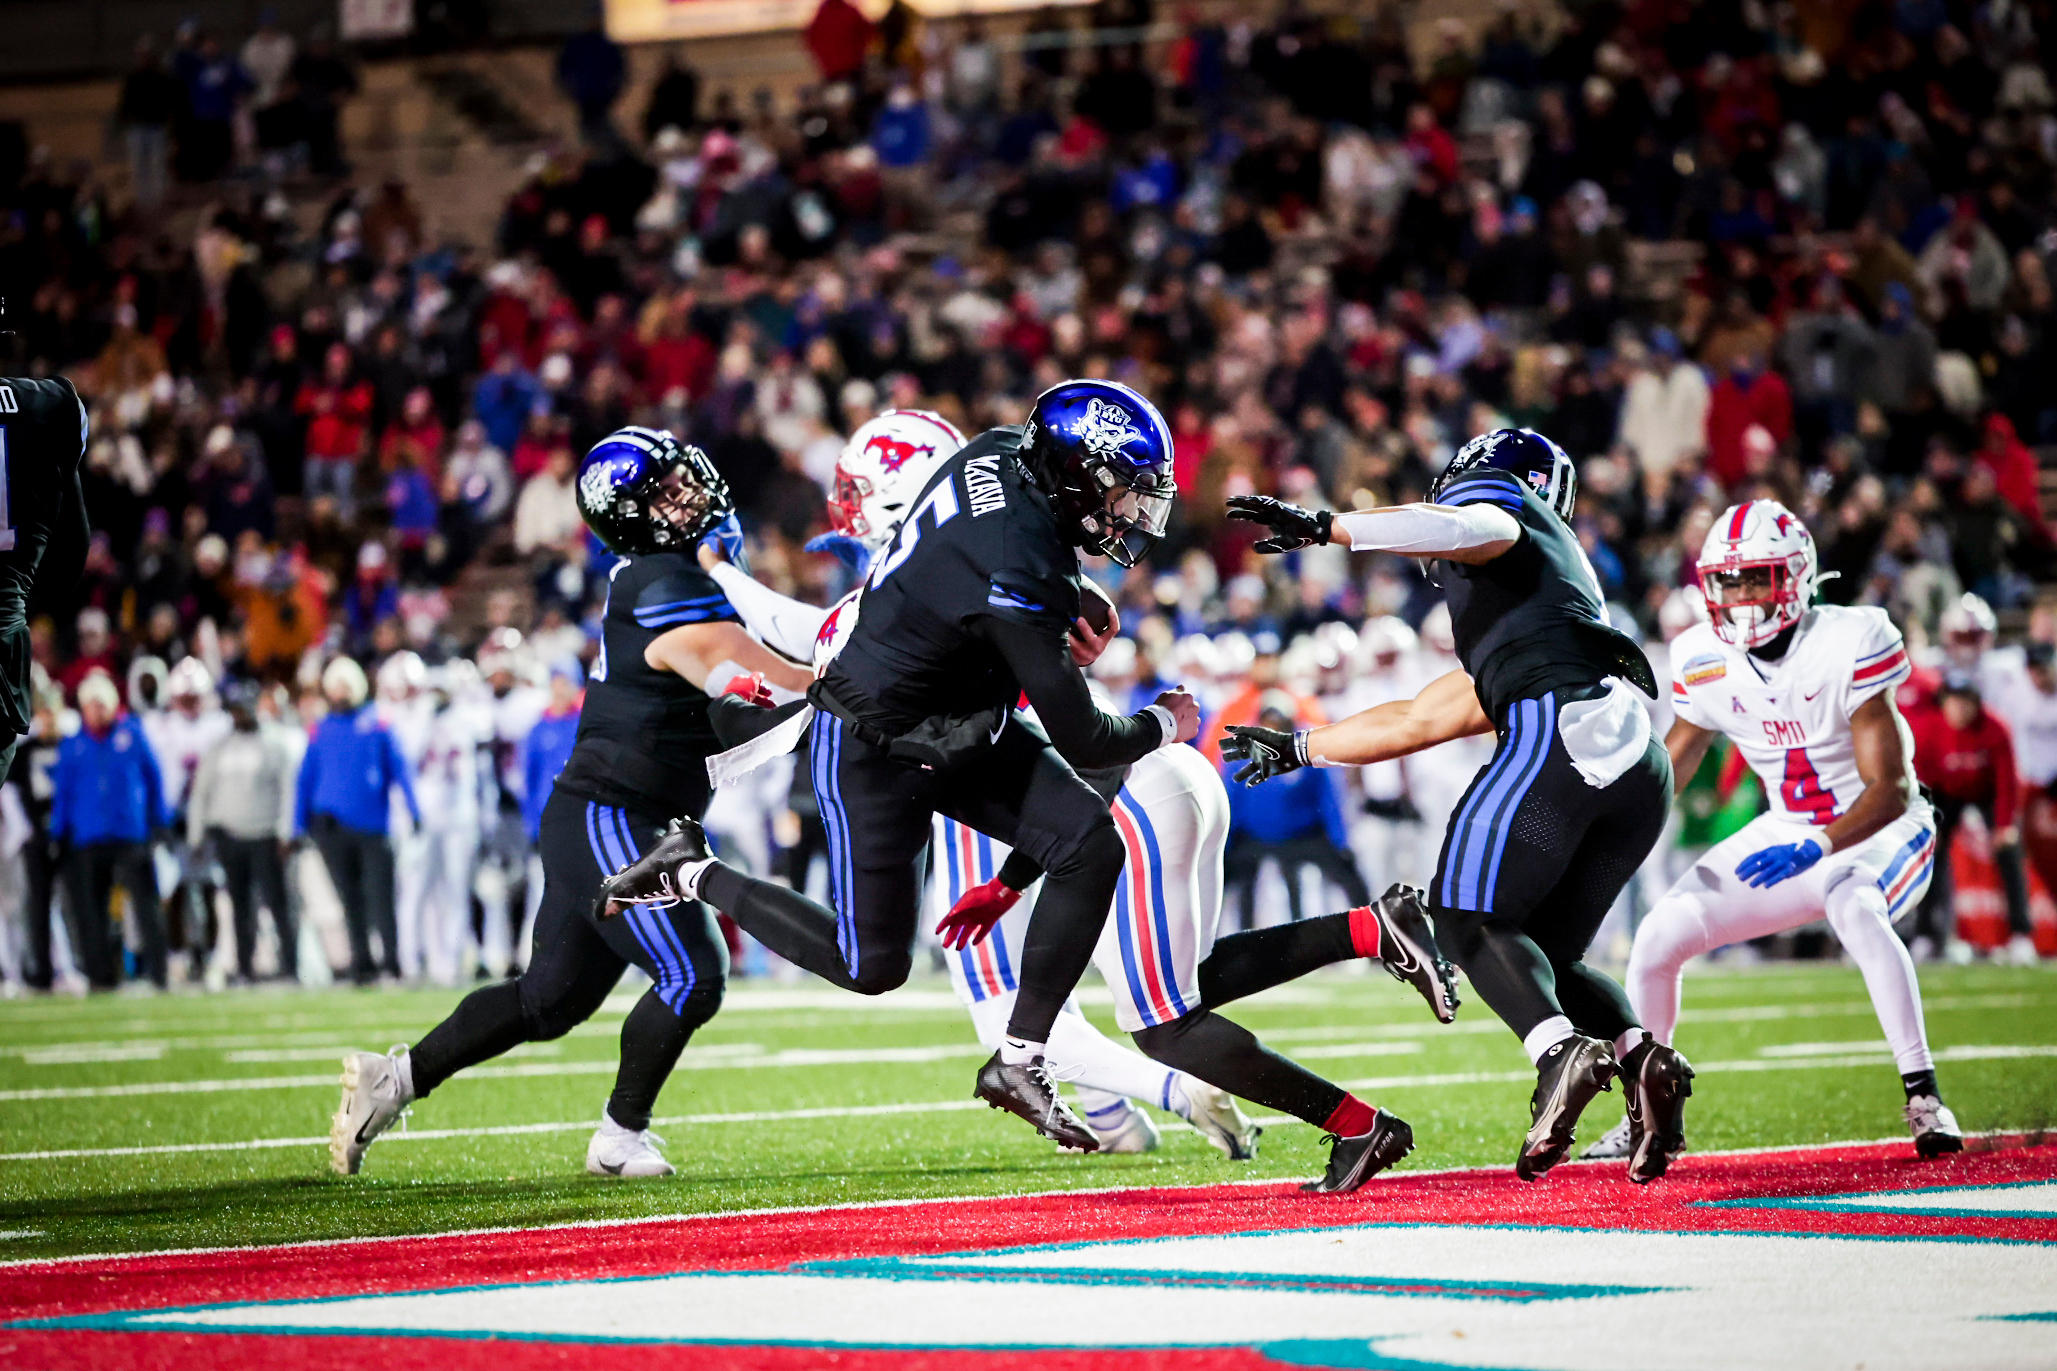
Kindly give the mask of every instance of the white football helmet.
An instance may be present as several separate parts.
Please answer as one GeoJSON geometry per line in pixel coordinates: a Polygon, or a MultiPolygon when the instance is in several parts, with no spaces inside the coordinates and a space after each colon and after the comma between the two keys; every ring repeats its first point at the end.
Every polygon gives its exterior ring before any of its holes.
{"type": "Polygon", "coordinates": [[[426,668],[420,656],[411,650],[403,650],[390,655],[379,667],[376,674],[376,689],[381,700],[402,701],[412,698],[425,687],[427,680],[426,668]]]}
{"type": "Polygon", "coordinates": [[[171,669],[165,684],[165,695],[173,700],[191,697],[204,700],[214,692],[214,678],[205,664],[196,657],[186,656],[171,669]]]}
{"type": "Polygon", "coordinates": [[[1395,670],[1417,648],[1418,634],[1397,616],[1385,615],[1366,621],[1358,642],[1358,669],[1365,673],[1380,673],[1395,670]]]}
{"type": "Polygon", "coordinates": [[[1953,665],[1967,669],[1975,668],[1979,659],[1994,643],[1997,632],[1997,619],[1989,605],[1979,596],[1968,592],[1944,609],[1938,620],[1938,634],[1948,658],[1953,665]]]}
{"type": "Polygon", "coordinates": [[[883,412],[855,430],[838,459],[828,508],[833,527],[874,549],[881,547],[938,467],[965,445],[964,435],[940,415],[927,411],[898,409],[883,412]]]}
{"type": "Polygon", "coordinates": [[[1803,523],[1777,501],[1762,499],[1731,507],[1714,521],[1700,555],[1698,574],[1714,631],[1723,641],[1748,649],[1764,644],[1800,621],[1813,601],[1818,579],[1818,560],[1814,540],[1803,523]]]}

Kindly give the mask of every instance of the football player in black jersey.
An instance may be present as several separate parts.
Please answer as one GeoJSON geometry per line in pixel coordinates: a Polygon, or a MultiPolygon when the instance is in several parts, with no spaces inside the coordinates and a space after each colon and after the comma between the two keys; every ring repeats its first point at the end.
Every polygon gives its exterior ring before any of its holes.
{"type": "Polygon", "coordinates": [[[938,468],[869,570],[856,628],[813,688],[812,779],[830,840],[832,909],[713,861],[697,824],[681,822],[662,847],[606,884],[610,906],[665,899],[706,899],[775,951],[835,984],[863,994],[884,993],[908,975],[932,816],[939,812],[1011,845],[1048,874],[1025,937],[1015,1008],[1002,1046],[979,1072],[976,1095],[1027,1120],[1061,1145],[1094,1151],[1099,1141],[1058,1096],[1041,1056],[1052,1024],[1091,958],[1123,867],[1123,846],[1106,803],[1073,769],[1119,767],[1198,731],[1192,698],[1174,690],[1132,717],[1100,712],[1068,647],[1079,609],[1081,548],[1132,566],[1163,531],[1173,494],[1170,432],[1155,408],[1132,389],[1111,382],[1082,379],[1046,391],[1025,426],[990,429],[938,468]],[[1036,710],[1039,729],[1012,710],[1023,693],[1036,710]]]}
{"type": "Polygon", "coordinates": [[[703,536],[741,543],[726,485],[705,454],[662,431],[628,427],[597,444],[582,462],[575,495],[587,523],[622,559],[611,572],[600,656],[591,673],[573,752],[542,813],[540,843],[546,881],[528,966],[519,978],[479,989],[411,1049],[346,1056],[341,1104],[332,1122],[331,1159],[337,1172],[355,1174],[368,1144],[408,1106],[457,1072],[526,1042],[558,1038],[596,1011],[631,962],[655,982],[625,1018],[616,1086],[587,1152],[588,1171],[613,1176],[659,1176],[673,1171],[647,1132],[652,1105],[689,1038],[720,1006],[729,962],[712,913],[696,902],[633,907],[603,922],[593,916],[601,880],[658,842],[670,815],[702,813],[710,796],[704,758],[721,749],[708,722],[708,693],[739,676],[796,691],[812,676],[752,639],[694,553],[703,536]]]}
{"type": "Polygon", "coordinates": [[[1223,755],[1247,764],[1237,778],[1252,784],[1304,765],[1365,765],[1473,733],[1497,732],[1499,748],[1468,789],[1450,823],[1428,899],[1440,938],[1484,999],[1523,1040],[1540,1074],[1516,1174],[1534,1180],[1565,1156],[1581,1109],[1619,1075],[1626,1079],[1629,1117],[1652,1135],[1630,1178],[1654,1180],[1683,1141],[1682,1114],[1692,1075],[1683,1058],[1642,1030],[1621,987],[1582,959],[1603,917],[1663,829],[1671,792],[1670,761],[1629,681],[1654,698],[1656,685],[1640,649],[1608,625],[1596,577],[1568,523],[1575,504],[1576,469],[1561,447],[1530,430],[1503,429],[1474,439],[1459,452],[1431,490],[1430,503],[1344,513],[1312,512],[1265,497],[1232,497],[1230,513],[1272,530],[1256,550],[1275,554],[1341,538],[1354,549],[1420,557],[1445,591],[1462,669],[1431,682],[1415,699],[1375,707],[1327,727],[1291,732],[1235,726],[1223,755]]]}
{"type": "MultiPolygon", "coordinates": [[[[5,775],[18,740],[32,730],[30,634],[27,623],[32,599],[39,610],[77,586],[90,536],[79,473],[87,439],[88,421],[84,404],[69,380],[0,377],[0,775],[5,775]]],[[[6,330],[6,296],[0,296],[0,330],[6,330]]]]}

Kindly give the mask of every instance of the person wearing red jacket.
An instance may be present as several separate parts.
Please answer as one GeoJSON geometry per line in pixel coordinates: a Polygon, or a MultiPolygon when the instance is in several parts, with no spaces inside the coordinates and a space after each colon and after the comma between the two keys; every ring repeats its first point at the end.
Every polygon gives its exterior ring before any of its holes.
{"type": "Polygon", "coordinates": [[[1931,951],[1946,944],[1954,930],[1951,845],[1966,809],[1978,809],[1991,835],[1994,860],[2003,881],[2011,934],[2027,934],[2030,930],[2026,881],[2018,820],[2019,788],[2011,736],[2005,725],[1984,706],[1977,686],[1969,673],[1950,671],[1936,697],[1936,707],[1908,717],[1915,740],[1915,765],[1918,778],[1933,794],[1937,823],[1936,864],[1933,880],[1916,916],[1912,940],[1916,950],[1931,951]]]}

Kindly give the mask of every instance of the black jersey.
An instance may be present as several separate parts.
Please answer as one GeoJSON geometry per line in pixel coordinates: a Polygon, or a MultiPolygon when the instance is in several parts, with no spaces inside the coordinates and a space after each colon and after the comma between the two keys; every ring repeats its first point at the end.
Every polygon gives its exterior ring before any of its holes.
{"type": "Polygon", "coordinates": [[[1497,722],[1507,704],[1551,691],[1598,683],[1607,676],[1624,676],[1655,698],[1654,679],[1641,649],[1607,623],[1599,583],[1574,535],[1564,522],[1515,476],[1498,468],[1480,467],[1459,477],[1437,499],[1444,505],[1491,504],[1509,511],[1521,526],[1524,535],[1503,555],[1477,566],[1443,560],[1434,565],[1449,606],[1457,655],[1474,682],[1483,709],[1497,722]]]}
{"type": "Polygon", "coordinates": [[[573,753],[556,786],[580,797],[639,811],[670,813],[690,811],[706,793],[705,758],[722,749],[708,718],[708,696],[679,675],[650,667],[644,655],[650,643],[675,627],[699,623],[741,622],[724,593],[690,553],[662,553],[626,558],[613,569],[603,619],[601,652],[590,677],[573,753]]]}
{"type": "Polygon", "coordinates": [[[981,629],[981,620],[998,619],[1045,633],[1060,645],[1078,613],[1080,588],[1078,556],[1060,530],[1052,503],[1034,485],[1017,455],[1022,430],[1007,426],[979,434],[933,476],[868,574],[857,625],[823,677],[823,688],[869,724],[896,733],[934,716],[970,714],[994,705],[1012,705],[1024,688],[981,629]]]}
{"type": "Polygon", "coordinates": [[[48,593],[75,585],[82,570],[87,539],[86,515],[79,477],[88,426],[84,407],[70,381],[0,378],[0,722],[14,735],[30,730],[30,662],[27,617],[31,592],[48,593]]]}

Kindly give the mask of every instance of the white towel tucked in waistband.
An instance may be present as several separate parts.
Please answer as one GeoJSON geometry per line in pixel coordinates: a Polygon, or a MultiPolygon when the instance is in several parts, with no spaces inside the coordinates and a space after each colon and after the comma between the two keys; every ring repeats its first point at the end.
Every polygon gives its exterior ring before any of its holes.
{"type": "Polygon", "coordinates": [[[1582,778],[1594,788],[1607,788],[1645,754],[1651,735],[1650,718],[1636,691],[1622,678],[1610,677],[1605,681],[1609,693],[1598,698],[1569,702],[1559,710],[1558,727],[1567,752],[1582,778]]]}
{"type": "Polygon", "coordinates": [[[803,706],[782,722],[747,742],[705,759],[711,785],[717,788],[736,781],[770,760],[791,752],[818,711],[811,704],[803,706]]]}

